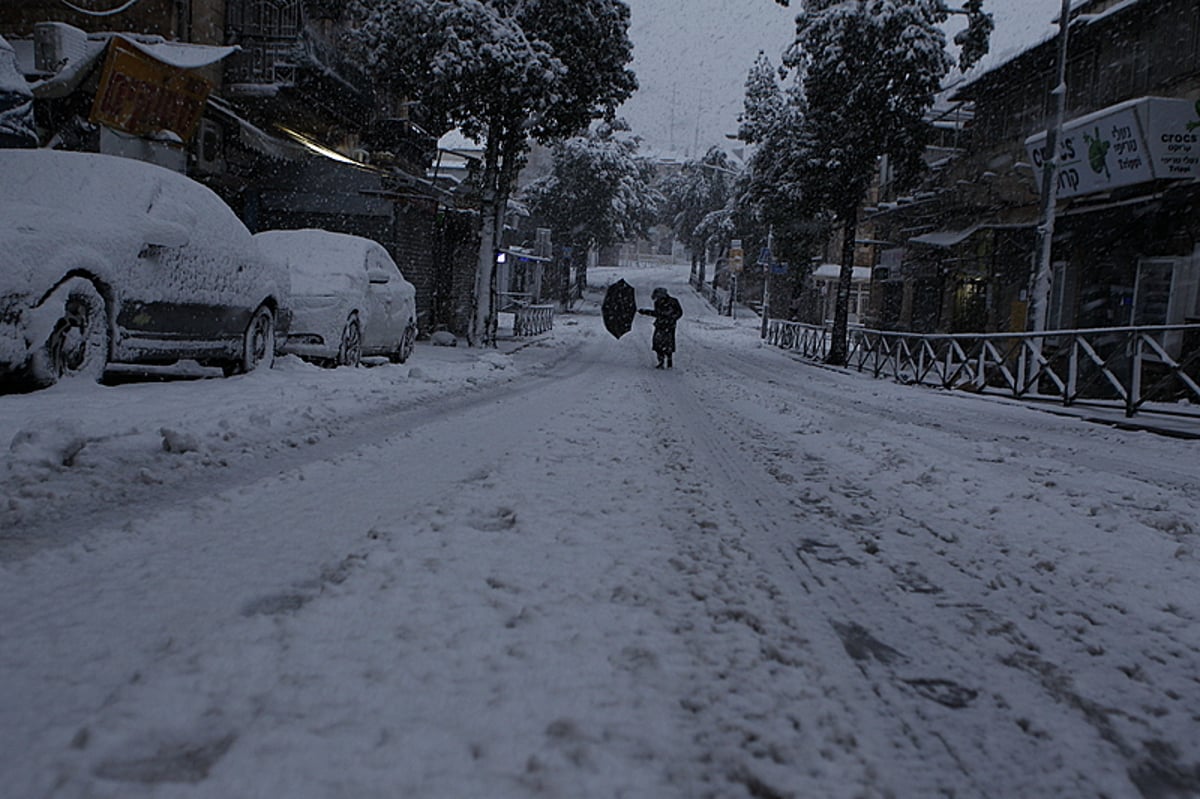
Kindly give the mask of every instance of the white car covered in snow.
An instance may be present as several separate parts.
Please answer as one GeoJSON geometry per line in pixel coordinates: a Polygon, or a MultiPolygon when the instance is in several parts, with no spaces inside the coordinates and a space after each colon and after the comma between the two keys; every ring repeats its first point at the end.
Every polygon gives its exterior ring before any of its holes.
{"type": "Polygon", "coordinates": [[[99,379],[108,363],[168,363],[188,358],[235,373],[271,362],[287,328],[287,274],[280,264],[263,256],[246,227],[214,192],[185,176],[145,162],[91,153],[9,149],[0,151],[0,381],[49,385],[66,376],[80,374],[99,379]]]}
{"type": "Polygon", "coordinates": [[[357,365],[363,355],[385,356],[398,363],[406,362],[413,349],[417,332],[415,290],[383,246],[366,238],[319,229],[265,231],[254,236],[265,253],[286,263],[290,274],[292,323],[285,350],[316,362],[340,365],[357,365]]]}

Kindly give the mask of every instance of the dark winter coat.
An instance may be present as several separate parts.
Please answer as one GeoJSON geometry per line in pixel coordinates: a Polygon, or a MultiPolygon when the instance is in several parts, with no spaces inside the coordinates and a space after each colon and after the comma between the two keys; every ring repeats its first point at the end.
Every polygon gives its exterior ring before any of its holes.
{"type": "Polygon", "coordinates": [[[675,336],[676,324],[683,314],[681,306],[677,299],[669,295],[665,295],[655,300],[654,309],[638,309],[641,314],[655,317],[652,344],[652,348],[654,352],[666,355],[675,352],[675,336]]]}

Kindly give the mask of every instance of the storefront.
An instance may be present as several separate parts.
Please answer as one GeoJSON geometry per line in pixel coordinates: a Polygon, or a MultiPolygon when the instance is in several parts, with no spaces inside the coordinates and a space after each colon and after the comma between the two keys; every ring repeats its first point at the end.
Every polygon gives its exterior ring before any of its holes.
{"type": "MultiPolygon", "coordinates": [[[[1179,324],[1200,319],[1200,114],[1200,102],[1143,96],[1072,121],[1064,126],[1057,186],[1059,201],[1056,217],[1049,322],[1054,328],[1179,324]]],[[[1026,140],[1027,151],[1036,166],[1044,162],[1044,133],[1026,140]]]]}
{"type": "Polygon", "coordinates": [[[1025,323],[1024,300],[1034,239],[1032,226],[1023,224],[984,223],[957,230],[940,230],[912,237],[904,253],[902,270],[906,286],[901,319],[907,329],[919,332],[999,332],[1023,329],[1025,323]]]}
{"type": "MultiPolygon", "coordinates": [[[[837,264],[822,264],[813,269],[812,278],[822,302],[824,321],[833,321],[836,309],[837,288],[840,278],[841,266],[837,264]]],[[[853,267],[848,310],[848,324],[860,324],[867,316],[870,305],[870,287],[871,271],[868,267],[853,267]]]]}

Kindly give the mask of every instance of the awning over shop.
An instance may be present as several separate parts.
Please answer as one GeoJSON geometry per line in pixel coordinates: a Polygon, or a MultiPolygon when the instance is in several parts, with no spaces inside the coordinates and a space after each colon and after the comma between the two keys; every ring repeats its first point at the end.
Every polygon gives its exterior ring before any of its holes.
{"type": "Polygon", "coordinates": [[[513,246],[509,247],[501,248],[497,251],[519,260],[538,262],[552,262],[552,258],[537,255],[533,250],[526,248],[513,246]]]}
{"type": "Polygon", "coordinates": [[[237,126],[238,142],[247,149],[277,160],[302,160],[313,157],[312,153],[302,146],[289,140],[269,134],[242,117],[230,106],[217,98],[210,96],[207,102],[209,108],[237,126]]]}
{"type": "MultiPolygon", "coordinates": [[[[822,264],[812,272],[812,277],[817,280],[836,280],[840,278],[841,266],[837,264],[822,264]]],[[[852,282],[866,282],[870,281],[871,271],[868,267],[861,267],[853,266],[852,282]]]]}
{"type": "Polygon", "coordinates": [[[948,249],[954,247],[969,238],[983,226],[973,225],[963,230],[940,230],[910,238],[908,243],[948,249]]]}
{"type": "Polygon", "coordinates": [[[909,238],[907,243],[938,248],[949,249],[959,245],[981,230],[1020,230],[1034,227],[1034,223],[1020,224],[1022,223],[997,224],[979,223],[963,229],[955,230],[939,230],[909,238]]]}

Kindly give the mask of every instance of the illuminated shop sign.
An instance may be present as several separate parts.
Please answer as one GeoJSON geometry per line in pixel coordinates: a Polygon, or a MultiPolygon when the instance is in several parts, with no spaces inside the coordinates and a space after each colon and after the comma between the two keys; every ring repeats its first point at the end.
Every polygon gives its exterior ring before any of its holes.
{"type": "MultiPolygon", "coordinates": [[[[1159,179],[1187,179],[1200,177],[1200,102],[1162,98],[1145,97],[1129,101],[1068,122],[1064,125],[1058,174],[1058,197],[1068,198],[1159,179]]],[[[1025,140],[1026,149],[1035,167],[1040,182],[1046,157],[1046,134],[1042,133],[1025,140]]]]}

